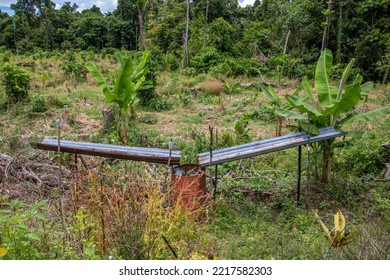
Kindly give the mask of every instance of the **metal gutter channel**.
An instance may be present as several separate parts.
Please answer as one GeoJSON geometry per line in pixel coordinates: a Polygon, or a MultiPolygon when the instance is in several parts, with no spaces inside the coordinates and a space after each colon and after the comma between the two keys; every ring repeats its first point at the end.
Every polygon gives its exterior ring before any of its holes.
{"type": "MultiPolygon", "coordinates": [[[[119,145],[103,144],[86,142],[81,142],[65,140],[60,140],[61,146],[65,145],[69,147],[75,147],[92,148],[123,151],[128,151],[132,152],[135,151],[139,151],[143,153],[157,154],[159,153],[163,154],[165,153],[169,153],[169,150],[165,149],[152,148],[136,147],[121,146],[119,145]]],[[[45,138],[40,144],[52,146],[53,145],[57,146],[58,144],[58,140],[56,139],[49,138],[45,138]]],[[[172,150],[172,154],[175,154],[180,155],[180,151],[176,150],[172,150]]]]}
{"type": "Polygon", "coordinates": [[[308,143],[317,142],[341,136],[344,134],[337,131],[333,128],[320,128],[320,134],[316,136],[311,136],[309,140],[309,134],[303,133],[298,133],[270,139],[268,139],[256,142],[233,147],[225,149],[217,150],[213,151],[212,161],[210,164],[210,157],[209,153],[203,153],[198,155],[198,163],[203,167],[242,159],[259,155],[290,148],[303,145],[308,143]]]}
{"type": "MultiPolygon", "coordinates": [[[[98,144],[93,143],[62,140],[60,143],[60,148],[61,152],[67,152],[71,153],[105,157],[121,159],[156,163],[167,164],[169,160],[169,150],[152,148],[130,147],[114,145],[98,144]]],[[[57,151],[58,147],[58,140],[45,138],[41,143],[30,143],[34,148],[46,150],[57,151]]],[[[170,163],[176,165],[180,164],[181,156],[181,152],[177,150],[172,150],[170,163]]]]}
{"type": "MultiPolygon", "coordinates": [[[[266,145],[267,144],[271,144],[285,141],[295,137],[302,137],[307,136],[307,132],[300,132],[298,133],[290,134],[278,137],[266,139],[241,145],[226,148],[217,150],[215,150],[213,154],[216,152],[221,152],[221,153],[234,151],[235,150],[240,150],[253,147],[266,145]]],[[[320,128],[319,131],[320,135],[327,133],[331,131],[333,132],[337,131],[333,128],[331,127],[328,127],[324,128],[320,128]]],[[[198,154],[199,157],[203,157],[209,155],[209,152],[210,151],[198,154]]],[[[313,136],[310,138],[312,139],[315,137],[313,136]]]]}

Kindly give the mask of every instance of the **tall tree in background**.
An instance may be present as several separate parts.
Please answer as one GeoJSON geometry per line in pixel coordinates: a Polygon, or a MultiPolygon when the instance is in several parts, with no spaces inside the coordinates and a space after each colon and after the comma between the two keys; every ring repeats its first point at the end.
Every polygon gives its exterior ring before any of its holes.
{"type": "Polygon", "coordinates": [[[185,58],[185,67],[189,67],[189,53],[188,48],[189,30],[189,11],[190,9],[189,4],[189,0],[186,0],[186,22],[185,35],[184,40],[185,58]]]}
{"type": "Polygon", "coordinates": [[[144,51],[146,46],[145,33],[144,14],[144,9],[146,4],[146,0],[137,0],[136,6],[137,4],[138,17],[139,29],[140,47],[141,50],[144,51]]]}
{"type": "Polygon", "coordinates": [[[206,43],[207,26],[208,20],[208,13],[210,0],[206,0],[205,18],[204,23],[203,41],[203,48],[205,47],[206,43]]]}
{"type": "Polygon", "coordinates": [[[326,16],[326,21],[324,24],[324,30],[323,34],[321,51],[322,51],[326,48],[328,48],[329,34],[330,17],[331,17],[333,5],[332,0],[329,0],[328,3],[328,8],[326,9],[324,13],[326,16]]]}

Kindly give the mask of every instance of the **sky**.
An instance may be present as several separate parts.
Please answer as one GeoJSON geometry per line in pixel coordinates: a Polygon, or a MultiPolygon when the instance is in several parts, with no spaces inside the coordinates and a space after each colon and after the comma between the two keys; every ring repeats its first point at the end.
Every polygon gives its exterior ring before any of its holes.
{"type": "MultiPolygon", "coordinates": [[[[117,5],[117,0],[95,1],[97,0],[87,0],[79,1],[75,0],[69,2],[73,3],[77,3],[79,7],[79,11],[92,7],[94,4],[99,7],[103,13],[109,11],[111,11],[115,9],[117,5]]],[[[10,5],[17,2],[16,0],[1,0],[0,5],[0,9],[2,12],[6,12],[10,14],[13,14],[13,10],[10,9],[10,5]]],[[[240,6],[244,7],[248,5],[252,5],[253,4],[255,0],[238,0],[240,6]]],[[[60,8],[65,1],[54,0],[53,2],[56,3],[56,8],[60,8]]]]}

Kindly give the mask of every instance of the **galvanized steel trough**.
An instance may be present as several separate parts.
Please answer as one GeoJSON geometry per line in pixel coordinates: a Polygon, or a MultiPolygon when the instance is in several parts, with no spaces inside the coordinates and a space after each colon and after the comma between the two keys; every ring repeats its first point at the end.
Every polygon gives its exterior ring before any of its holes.
{"type": "MultiPolygon", "coordinates": [[[[170,164],[175,165],[180,164],[181,156],[181,152],[178,150],[173,150],[152,148],[134,147],[104,144],[91,143],[87,142],[80,142],[65,140],[60,140],[60,152],[67,152],[75,154],[80,154],[113,158],[128,160],[148,162],[155,163],[168,164],[170,158],[170,164]]],[[[46,138],[37,143],[31,143],[31,146],[38,149],[54,151],[58,151],[58,139],[46,138]]]]}
{"type": "Polygon", "coordinates": [[[303,145],[309,143],[317,142],[341,136],[343,135],[343,133],[335,130],[333,127],[319,128],[319,135],[309,135],[305,132],[296,133],[274,138],[259,141],[237,146],[212,151],[212,157],[210,163],[210,152],[198,154],[198,162],[201,167],[209,166],[242,159],[259,155],[303,145]]]}

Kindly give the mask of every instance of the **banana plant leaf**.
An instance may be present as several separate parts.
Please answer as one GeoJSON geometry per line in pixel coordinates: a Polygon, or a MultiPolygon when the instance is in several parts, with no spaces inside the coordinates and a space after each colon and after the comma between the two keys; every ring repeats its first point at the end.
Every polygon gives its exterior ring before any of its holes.
{"type": "Polygon", "coordinates": [[[354,64],[355,60],[354,57],[345,68],[344,68],[340,82],[340,83],[337,96],[337,100],[338,102],[341,98],[342,92],[348,79],[349,75],[350,72],[354,64]]]}
{"type": "Polygon", "coordinates": [[[278,105],[281,105],[282,100],[281,99],[276,93],[272,87],[270,86],[267,88],[264,84],[260,84],[260,86],[265,95],[267,96],[270,101],[274,102],[278,105]]]}
{"type": "Polygon", "coordinates": [[[386,115],[390,114],[390,107],[388,106],[382,108],[365,113],[360,113],[356,112],[351,114],[347,117],[344,119],[340,121],[339,125],[342,126],[347,126],[351,124],[356,121],[366,121],[366,122],[370,121],[374,121],[386,115]]]}
{"type": "Polygon", "coordinates": [[[281,108],[275,110],[275,114],[279,115],[280,116],[288,119],[297,120],[306,120],[307,118],[307,116],[303,114],[289,110],[281,108]]]}
{"type": "MultiPolygon", "coordinates": [[[[333,105],[334,111],[333,113],[334,119],[342,114],[344,114],[348,113],[351,109],[357,105],[361,98],[361,88],[360,84],[362,79],[361,75],[360,78],[356,80],[355,81],[354,83],[347,86],[344,93],[341,97],[340,101],[336,102],[334,106],[333,105]]],[[[335,123],[331,124],[334,125],[335,123]]]]}
{"type": "Polygon", "coordinates": [[[112,90],[101,73],[100,72],[96,65],[91,62],[87,62],[86,65],[87,68],[91,73],[99,87],[101,88],[105,97],[108,103],[109,102],[114,102],[115,98],[116,98],[112,91],[112,90]]]}
{"type": "Polygon", "coordinates": [[[331,51],[326,48],[321,54],[319,59],[317,63],[315,74],[315,86],[318,96],[318,98],[322,106],[326,108],[332,106],[336,100],[338,91],[337,87],[330,85],[330,75],[332,64],[333,57],[331,51]]]}
{"type": "Polygon", "coordinates": [[[316,108],[306,101],[306,98],[298,98],[291,95],[286,95],[285,97],[291,106],[299,110],[300,112],[305,113],[309,112],[312,115],[319,117],[323,114],[316,109],[316,108]]]}

